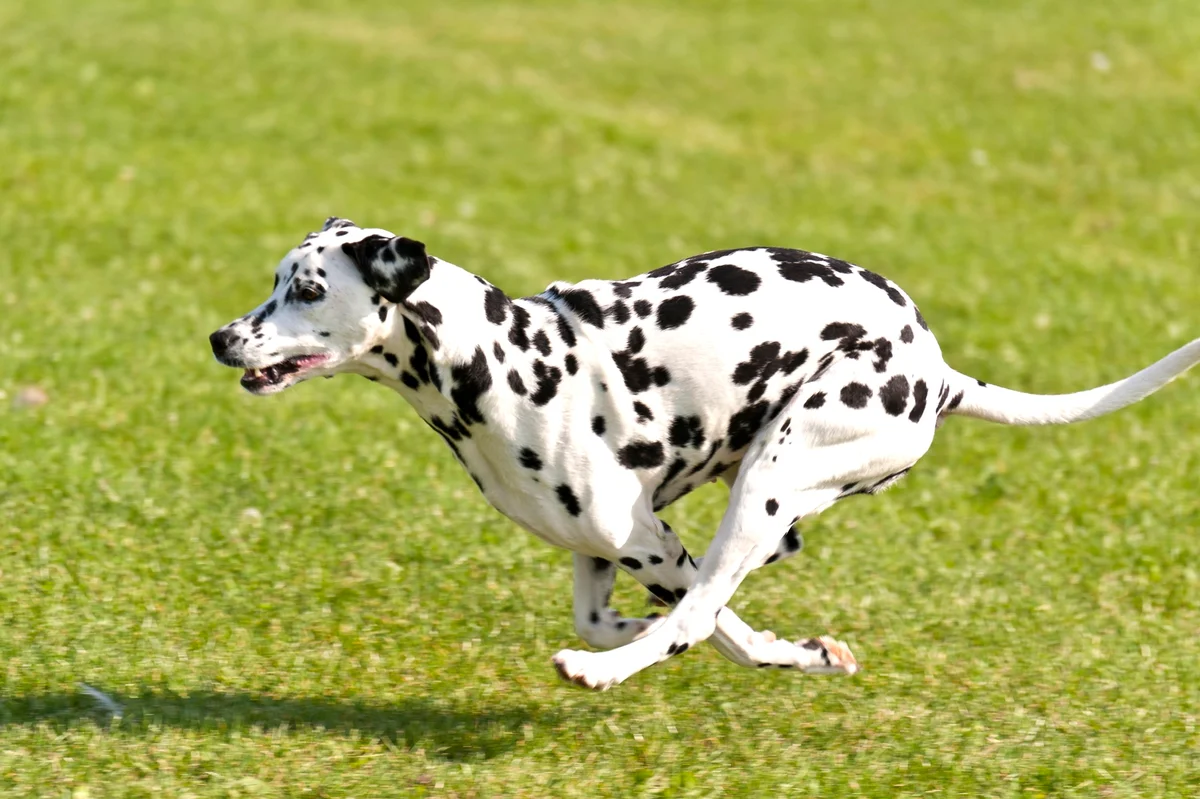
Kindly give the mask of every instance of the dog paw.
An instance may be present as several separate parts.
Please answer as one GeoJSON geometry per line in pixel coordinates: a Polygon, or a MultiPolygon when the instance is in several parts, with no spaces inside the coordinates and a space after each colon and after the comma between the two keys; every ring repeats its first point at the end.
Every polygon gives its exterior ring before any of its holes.
{"type": "Polygon", "coordinates": [[[583,651],[564,649],[557,653],[552,659],[553,664],[560,677],[566,681],[584,688],[601,691],[607,690],[618,682],[616,678],[603,676],[596,673],[596,654],[583,651]]]}
{"type": "Polygon", "coordinates": [[[827,636],[816,638],[809,638],[798,645],[811,654],[810,660],[816,660],[800,667],[802,671],[809,674],[840,674],[851,675],[860,670],[855,658],[848,646],[844,643],[827,636]]]}

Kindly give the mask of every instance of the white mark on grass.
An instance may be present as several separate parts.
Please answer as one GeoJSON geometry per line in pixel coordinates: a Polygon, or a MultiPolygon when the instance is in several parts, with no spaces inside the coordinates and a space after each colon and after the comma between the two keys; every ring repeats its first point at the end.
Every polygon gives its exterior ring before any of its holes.
{"type": "Polygon", "coordinates": [[[1111,62],[1109,58],[1105,53],[1098,51],[1093,51],[1090,56],[1090,64],[1093,69],[1099,72],[1108,72],[1111,68],[1111,62]]]}
{"type": "Polygon", "coordinates": [[[109,696],[102,692],[82,682],[78,684],[79,689],[92,698],[115,718],[120,719],[123,714],[123,708],[109,696]]]}

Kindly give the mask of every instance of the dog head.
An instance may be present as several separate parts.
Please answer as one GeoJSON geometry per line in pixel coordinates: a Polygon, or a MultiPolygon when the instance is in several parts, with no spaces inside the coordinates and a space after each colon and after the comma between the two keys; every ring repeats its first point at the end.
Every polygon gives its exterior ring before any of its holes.
{"type": "Polygon", "coordinates": [[[257,395],[275,393],[309,378],[351,370],[355,361],[386,338],[395,315],[390,305],[402,302],[430,276],[430,260],[422,243],[378,229],[363,229],[347,220],[330,217],[320,231],[308,235],[303,243],[289,252],[276,269],[274,286],[268,299],[250,313],[222,327],[209,337],[213,352],[220,364],[245,370],[240,383],[247,390],[257,395]]]}

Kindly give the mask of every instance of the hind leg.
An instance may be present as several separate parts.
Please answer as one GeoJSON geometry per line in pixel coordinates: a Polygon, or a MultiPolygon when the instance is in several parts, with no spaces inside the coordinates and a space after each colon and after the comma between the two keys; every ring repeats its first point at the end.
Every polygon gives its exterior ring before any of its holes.
{"type": "MultiPolygon", "coordinates": [[[[746,456],[730,496],[730,504],[692,586],[664,622],[641,639],[606,653],[564,651],[553,659],[562,677],[586,687],[605,689],[654,664],[682,652],[713,635],[719,625],[740,635],[754,633],[723,608],[748,573],[764,564],[779,547],[778,525],[819,513],[845,494],[847,485],[877,481],[910,467],[928,448],[932,434],[918,427],[884,423],[874,429],[855,417],[836,414],[815,415],[800,408],[801,396],[773,423],[759,433],[746,456]]],[[[758,639],[742,646],[763,663],[814,672],[833,671],[852,673],[856,668],[847,649],[833,641],[810,639],[801,644],[758,639]]]]}
{"type": "Polygon", "coordinates": [[[600,649],[609,649],[623,645],[639,638],[663,620],[657,613],[644,618],[626,618],[610,607],[609,603],[617,570],[613,562],[602,558],[595,558],[575,553],[574,558],[574,620],[577,634],[591,646],[600,649]]]}
{"type": "MultiPolygon", "coordinates": [[[[612,561],[575,554],[575,619],[577,632],[588,644],[597,649],[611,649],[637,640],[666,620],[656,614],[643,618],[625,618],[608,606],[617,567],[612,561]]],[[[685,596],[695,581],[698,567],[668,524],[656,519],[655,529],[634,531],[616,559],[620,568],[640,582],[658,602],[665,606],[672,606],[685,596]]],[[[717,628],[710,642],[726,659],[746,667],[797,667],[811,657],[821,658],[822,646],[827,654],[822,661],[825,666],[844,671],[853,668],[853,658],[846,649],[839,657],[837,642],[808,641],[805,653],[797,652],[794,644],[778,640],[771,631],[756,632],[728,608],[723,608],[717,622],[717,628]]],[[[790,530],[778,547],[790,554],[799,549],[800,541],[790,530]]]]}

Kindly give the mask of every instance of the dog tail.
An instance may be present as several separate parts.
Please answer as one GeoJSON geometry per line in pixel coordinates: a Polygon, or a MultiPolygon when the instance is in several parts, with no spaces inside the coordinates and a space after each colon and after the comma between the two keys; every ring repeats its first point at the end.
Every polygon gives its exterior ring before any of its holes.
{"type": "Polygon", "coordinates": [[[1075,393],[1056,395],[1039,395],[1024,393],[986,384],[952,370],[951,385],[942,400],[947,402],[945,412],[1010,425],[1031,425],[1064,424],[1095,418],[1130,405],[1146,397],[1200,361],[1200,339],[1196,339],[1146,368],[1125,379],[1103,386],[1075,393]]]}

